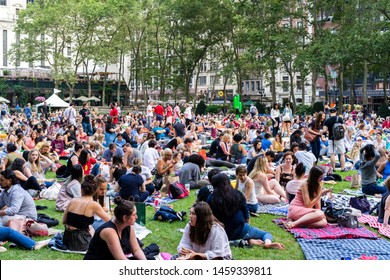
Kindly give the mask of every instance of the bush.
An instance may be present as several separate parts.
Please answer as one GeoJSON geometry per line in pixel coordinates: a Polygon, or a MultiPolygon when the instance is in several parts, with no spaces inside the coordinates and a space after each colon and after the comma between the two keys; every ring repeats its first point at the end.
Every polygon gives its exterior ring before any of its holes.
{"type": "Polygon", "coordinates": [[[264,114],[266,113],[266,109],[265,105],[261,103],[258,101],[255,103],[255,107],[257,108],[259,114],[264,114]]]}
{"type": "Polygon", "coordinates": [[[211,105],[207,106],[207,107],[205,112],[208,113],[214,114],[219,113],[221,109],[220,106],[216,105],[211,105]]]}
{"type": "Polygon", "coordinates": [[[311,114],[313,109],[312,108],[310,105],[299,105],[301,106],[297,106],[296,111],[295,110],[294,114],[299,115],[306,115],[311,114]]]}
{"type": "Polygon", "coordinates": [[[388,117],[386,116],[390,116],[390,110],[388,106],[389,105],[384,103],[382,104],[381,104],[378,110],[378,116],[379,116],[383,118],[388,117]]]}
{"type": "Polygon", "coordinates": [[[207,107],[204,101],[202,99],[198,104],[196,108],[195,114],[198,115],[204,115],[206,113],[207,107]]]}

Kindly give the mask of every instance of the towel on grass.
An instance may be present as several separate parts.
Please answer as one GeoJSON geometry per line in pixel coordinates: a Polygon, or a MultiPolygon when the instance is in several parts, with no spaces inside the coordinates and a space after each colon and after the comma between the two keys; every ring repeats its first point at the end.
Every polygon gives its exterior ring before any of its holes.
{"type": "MultiPolygon", "coordinates": [[[[293,234],[295,238],[314,239],[353,239],[358,238],[377,239],[378,237],[375,233],[369,230],[364,227],[355,228],[351,228],[341,227],[337,225],[332,225],[328,224],[325,228],[299,228],[285,229],[293,234]]],[[[283,221],[287,220],[282,218],[280,219],[275,219],[274,222],[279,225],[282,225],[283,221]]]]}
{"type": "Polygon", "coordinates": [[[297,240],[307,260],[339,260],[342,258],[350,258],[352,259],[359,258],[363,255],[370,256],[377,256],[377,260],[390,260],[390,242],[382,238],[373,240],[374,239],[366,239],[362,238],[358,239],[338,239],[334,240],[326,239],[307,239],[299,238],[297,240]]]}
{"type": "Polygon", "coordinates": [[[378,217],[369,215],[363,215],[357,219],[360,221],[358,222],[362,223],[367,224],[371,227],[377,229],[378,229],[379,234],[380,234],[389,238],[390,238],[390,228],[385,228],[382,224],[378,222],[378,217]]]}
{"type": "Polygon", "coordinates": [[[257,213],[263,213],[277,215],[283,216],[287,216],[288,210],[288,203],[267,204],[263,204],[259,203],[259,206],[256,212],[257,213]]]}

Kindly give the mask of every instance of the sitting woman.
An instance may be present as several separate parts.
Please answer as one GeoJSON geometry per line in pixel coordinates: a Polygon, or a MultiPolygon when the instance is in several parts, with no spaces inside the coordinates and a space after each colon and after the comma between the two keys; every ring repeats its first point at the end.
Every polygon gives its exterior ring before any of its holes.
{"type": "Polygon", "coordinates": [[[272,145],[274,149],[275,152],[278,153],[283,152],[285,149],[285,144],[280,133],[277,133],[275,137],[273,141],[272,140],[272,145]]]}
{"type": "Polygon", "coordinates": [[[378,169],[377,172],[381,175],[377,177],[382,177],[383,180],[386,180],[390,175],[390,152],[387,156],[387,161],[381,164],[378,169]]]}
{"type": "Polygon", "coordinates": [[[390,179],[386,179],[384,183],[385,187],[387,188],[387,192],[385,193],[381,199],[379,207],[378,218],[378,222],[384,224],[382,225],[386,228],[389,228],[390,218],[390,179]]]}
{"type": "Polygon", "coordinates": [[[297,227],[322,228],[327,225],[327,220],[321,208],[321,197],[330,192],[330,189],[322,189],[322,180],[324,173],[323,168],[316,166],[311,168],[307,181],[302,184],[295,197],[289,206],[288,213],[288,219],[291,220],[284,223],[285,227],[289,229],[297,227]]]}
{"type": "Polygon", "coordinates": [[[67,130],[64,135],[63,137],[64,139],[65,148],[71,148],[73,146],[77,139],[76,140],[72,138],[72,132],[69,130],[67,130]]]}
{"type": "Polygon", "coordinates": [[[377,172],[375,166],[380,157],[379,153],[372,144],[368,144],[360,149],[360,161],[358,165],[361,173],[362,183],[361,181],[362,187],[362,192],[368,195],[383,194],[387,192],[387,189],[383,186],[377,185],[377,172]]]}
{"type": "Polygon", "coordinates": [[[86,132],[85,134],[83,127],[81,126],[79,126],[77,130],[77,142],[81,143],[86,142],[88,142],[88,136],[86,132]]]}
{"type": "Polygon", "coordinates": [[[231,137],[228,133],[225,133],[222,137],[222,138],[218,146],[217,145],[216,157],[219,161],[220,160],[226,161],[230,155],[229,148],[229,144],[231,137]]]}
{"type": "Polygon", "coordinates": [[[32,130],[30,134],[30,137],[27,137],[25,141],[26,146],[30,149],[28,150],[30,150],[34,149],[37,143],[37,132],[34,130],[32,130]]]}
{"type": "Polygon", "coordinates": [[[78,160],[79,160],[79,163],[83,168],[84,175],[89,175],[91,171],[92,165],[96,164],[98,162],[92,156],[91,158],[91,153],[87,150],[83,149],[80,153],[78,160]]]}
{"type": "Polygon", "coordinates": [[[295,171],[294,178],[287,183],[286,188],[286,194],[289,204],[295,198],[296,194],[304,180],[305,173],[306,169],[303,163],[298,163],[295,169],[295,171]]]}
{"type": "Polygon", "coordinates": [[[262,148],[262,141],[260,139],[256,139],[255,141],[254,139],[253,145],[249,151],[247,155],[248,162],[254,158],[255,157],[259,155],[264,153],[263,149],[262,148]]]}
{"type": "Polygon", "coordinates": [[[284,249],[284,245],[280,243],[273,243],[271,234],[253,227],[249,225],[249,213],[247,208],[245,196],[239,191],[233,188],[232,188],[229,177],[223,173],[214,175],[211,179],[211,181],[213,188],[213,193],[209,195],[207,201],[210,206],[215,217],[224,224],[226,233],[229,240],[236,240],[240,239],[247,240],[252,245],[258,245],[267,248],[284,249]]]}
{"type": "Polygon", "coordinates": [[[205,259],[209,260],[216,259],[223,259],[228,260],[232,259],[232,254],[230,249],[228,237],[222,225],[214,216],[209,205],[205,202],[196,202],[190,210],[190,221],[186,226],[178,247],[177,250],[179,254],[172,257],[172,259],[205,259]]]}
{"type": "Polygon", "coordinates": [[[288,182],[293,179],[294,175],[295,166],[292,164],[294,159],[294,153],[290,151],[288,151],[283,155],[282,162],[276,169],[275,179],[279,182],[281,186],[285,189],[288,182]]]}
{"type": "Polygon", "coordinates": [[[180,179],[180,183],[184,184],[188,184],[190,185],[190,189],[198,189],[210,183],[206,180],[201,180],[201,173],[204,167],[205,161],[203,157],[197,154],[193,154],[188,157],[188,161],[184,164],[181,170],[179,175],[180,179]]]}
{"type": "Polygon", "coordinates": [[[25,143],[26,138],[24,134],[22,133],[24,132],[21,132],[17,134],[17,139],[15,143],[16,147],[17,145],[17,150],[20,152],[24,151],[28,151],[30,150],[25,143]]]}
{"type": "Polygon", "coordinates": [[[248,176],[254,181],[256,193],[257,198],[258,202],[268,204],[273,204],[285,201],[286,199],[286,194],[284,190],[280,185],[275,179],[268,180],[267,173],[267,160],[265,157],[259,156],[256,161],[253,169],[248,176]]]}
{"type": "Polygon", "coordinates": [[[241,165],[236,168],[236,172],[237,182],[235,188],[243,192],[245,196],[247,205],[250,212],[252,213],[256,213],[259,205],[257,200],[255,188],[253,180],[249,177],[247,175],[247,171],[245,166],[241,165]]]}
{"type": "Polygon", "coordinates": [[[16,158],[18,158],[23,159],[21,154],[16,151],[17,149],[16,145],[12,143],[7,143],[6,149],[7,153],[4,159],[3,158],[3,163],[4,167],[3,170],[6,169],[11,169],[12,164],[16,158]]]}
{"type": "MultiPolygon", "coordinates": [[[[106,195],[108,187],[108,183],[104,176],[100,175],[97,175],[94,179],[94,181],[97,186],[97,190],[93,196],[93,200],[99,203],[105,212],[108,213],[110,210],[110,204],[107,196],[106,195]]],[[[95,230],[103,224],[104,222],[101,218],[95,215],[94,220],[94,224],[93,222],[92,226],[95,230]]]]}
{"type": "Polygon", "coordinates": [[[64,213],[62,221],[65,227],[63,238],[63,243],[68,250],[77,251],[87,251],[89,244],[94,232],[92,225],[94,221],[94,214],[106,222],[110,220],[111,218],[104,210],[102,206],[97,202],[92,199],[97,190],[97,185],[94,181],[93,175],[86,175],[81,186],[81,197],[71,199],[64,213]]]}
{"type": "Polygon", "coordinates": [[[112,158],[112,165],[110,169],[110,182],[119,181],[120,177],[127,173],[127,169],[123,162],[123,156],[118,155],[114,155],[112,158]]]}
{"type": "Polygon", "coordinates": [[[52,152],[59,156],[61,156],[62,153],[65,149],[65,144],[63,140],[63,136],[59,133],[57,133],[56,136],[55,140],[52,140],[51,145],[52,149],[51,150],[52,152]]]}
{"type": "Polygon", "coordinates": [[[144,253],[141,249],[137,240],[133,226],[137,218],[137,211],[133,202],[125,200],[117,196],[114,201],[117,205],[114,210],[114,217],[112,220],[105,223],[97,229],[89,245],[88,251],[84,257],[84,260],[127,260],[126,255],[131,253],[135,259],[142,260],[146,260],[144,253]]]}
{"type": "Polygon", "coordinates": [[[149,191],[146,190],[146,187],[143,179],[140,175],[141,171],[142,170],[140,166],[133,166],[131,172],[125,175],[121,176],[117,183],[117,191],[119,191],[119,195],[123,198],[128,200],[132,200],[136,202],[144,202],[149,195],[149,191]]]}
{"type": "Polygon", "coordinates": [[[26,162],[25,163],[24,159],[16,158],[18,159],[15,159],[11,167],[11,170],[13,170],[15,175],[23,189],[28,190],[35,190],[39,191],[43,190],[41,185],[38,181],[36,177],[32,176],[27,177],[24,173],[23,168],[26,162]]]}
{"type": "Polygon", "coordinates": [[[49,158],[40,154],[38,150],[34,149],[29,152],[28,161],[24,164],[23,168],[23,172],[26,177],[29,178],[32,176],[36,178],[40,184],[45,184],[46,187],[50,187],[53,183],[53,181],[49,180],[47,180],[45,174],[44,170],[51,168],[56,168],[56,167],[53,161],[49,158]]]}
{"type": "Polygon", "coordinates": [[[56,210],[59,211],[65,211],[65,210],[71,199],[77,197],[81,197],[81,183],[83,180],[83,169],[81,165],[77,164],[72,166],[70,170],[70,174],[71,174],[67,181],[62,185],[58,194],[56,202],[56,210]]]}
{"type": "Polygon", "coordinates": [[[232,163],[239,164],[246,164],[247,162],[247,152],[244,145],[242,144],[243,138],[241,135],[242,134],[235,134],[233,137],[233,142],[230,148],[230,152],[229,150],[230,156],[230,160],[232,163]]]}
{"type": "Polygon", "coordinates": [[[107,121],[105,129],[105,146],[108,147],[109,145],[109,144],[113,143],[116,137],[117,130],[121,128],[118,125],[118,127],[112,122],[113,120],[111,116],[110,115],[107,119],[107,121]]]}

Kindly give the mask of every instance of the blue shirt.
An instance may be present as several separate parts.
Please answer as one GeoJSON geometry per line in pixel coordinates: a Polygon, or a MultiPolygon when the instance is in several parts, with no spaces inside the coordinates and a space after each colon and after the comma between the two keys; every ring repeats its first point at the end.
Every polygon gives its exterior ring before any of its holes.
{"type": "Polygon", "coordinates": [[[156,136],[156,140],[159,140],[165,138],[166,136],[165,132],[166,132],[164,128],[160,127],[155,127],[154,129],[153,127],[153,132],[154,132],[156,136]],[[157,133],[157,131],[164,131],[164,133],[157,133]]]}
{"type": "Polygon", "coordinates": [[[269,140],[264,138],[263,140],[262,138],[262,149],[265,151],[270,148],[270,147],[272,144],[273,143],[269,140]]]}

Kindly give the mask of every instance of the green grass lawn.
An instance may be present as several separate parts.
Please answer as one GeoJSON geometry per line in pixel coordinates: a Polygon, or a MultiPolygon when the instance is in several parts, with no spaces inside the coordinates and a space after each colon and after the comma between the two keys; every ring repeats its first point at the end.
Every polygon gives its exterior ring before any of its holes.
{"type": "MultiPolygon", "coordinates": [[[[257,247],[249,248],[240,248],[232,247],[233,257],[239,260],[305,260],[303,253],[295,239],[292,235],[273,223],[272,220],[280,216],[266,214],[262,214],[258,217],[252,217],[250,221],[251,225],[272,233],[275,242],[281,242],[286,246],[286,250],[268,250],[257,247]]],[[[175,211],[187,211],[186,221],[169,223],[156,221],[151,220],[154,214],[154,207],[146,207],[147,216],[146,227],[153,232],[147,236],[143,241],[146,247],[151,243],[155,243],[159,245],[162,252],[177,253],[176,249],[182,236],[178,229],[184,228],[188,220],[189,209],[196,200],[195,191],[191,191],[190,196],[186,198],[173,203],[175,211]]],[[[5,246],[9,251],[0,254],[0,259],[5,260],[75,260],[82,259],[83,255],[77,254],[63,253],[44,248],[38,251],[29,251],[17,248],[9,248],[9,242],[5,246]]],[[[62,221],[62,213],[55,211],[55,201],[37,200],[35,205],[43,205],[49,208],[39,212],[48,214],[50,216],[62,221]]],[[[349,187],[350,182],[343,181],[333,187],[333,192],[338,193],[349,187]]],[[[350,175],[355,171],[350,171],[342,173],[336,172],[343,177],[350,175]]],[[[55,228],[63,229],[62,224],[55,228]]],[[[54,174],[48,174],[48,177],[54,177],[54,174]]],[[[35,240],[41,240],[46,238],[38,238],[35,240]]]]}

